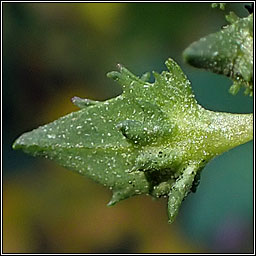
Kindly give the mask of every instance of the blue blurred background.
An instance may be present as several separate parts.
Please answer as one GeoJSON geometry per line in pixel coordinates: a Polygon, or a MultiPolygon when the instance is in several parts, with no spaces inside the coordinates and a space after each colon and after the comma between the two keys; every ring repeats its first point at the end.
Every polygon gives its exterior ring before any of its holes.
{"type": "MultiPolygon", "coordinates": [[[[237,113],[250,113],[253,109],[253,99],[240,93],[234,97],[227,92],[231,82],[228,78],[190,67],[182,60],[182,52],[189,44],[205,35],[219,30],[226,22],[222,11],[210,8],[210,3],[71,3],[3,3],[3,184],[3,248],[5,253],[214,253],[249,253],[253,251],[253,142],[242,145],[218,157],[208,164],[202,173],[201,184],[195,194],[190,194],[184,202],[175,223],[170,226],[167,222],[166,199],[154,200],[146,196],[139,196],[123,201],[112,207],[105,206],[112,194],[106,188],[90,180],[69,171],[48,160],[31,157],[21,152],[12,150],[11,145],[19,135],[78,109],[69,101],[74,95],[99,100],[105,100],[121,93],[121,88],[105,76],[106,73],[116,69],[116,64],[121,63],[137,75],[154,70],[160,72],[165,69],[164,62],[168,57],[174,58],[180,65],[191,81],[198,102],[207,109],[237,113]]],[[[227,7],[234,10],[241,16],[248,16],[243,4],[231,4],[227,7]]]]}

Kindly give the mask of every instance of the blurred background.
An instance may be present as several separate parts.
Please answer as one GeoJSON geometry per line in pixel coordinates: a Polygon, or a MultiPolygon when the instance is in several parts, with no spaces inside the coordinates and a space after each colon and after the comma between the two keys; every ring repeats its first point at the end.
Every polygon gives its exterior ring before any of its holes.
{"type": "MultiPolygon", "coordinates": [[[[74,95],[99,100],[111,98],[121,93],[121,88],[105,76],[108,71],[116,70],[116,64],[121,63],[137,75],[154,70],[160,72],[165,69],[164,62],[168,57],[175,58],[190,80],[198,102],[207,109],[237,113],[249,113],[253,111],[253,99],[243,95],[242,91],[235,97],[227,92],[232,82],[228,78],[188,66],[182,59],[182,51],[192,42],[207,34],[218,31],[226,22],[222,11],[210,8],[210,3],[61,3],[3,3],[3,212],[3,249],[5,253],[253,253],[253,142],[242,145],[216,158],[208,164],[202,173],[201,181],[196,194],[190,194],[184,202],[176,221],[171,226],[167,222],[166,199],[154,200],[146,196],[139,196],[123,201],[112,207],[105,206],[111,197],[110,191],[92,181],[67,170],[48,160],[31,157],[21,152],[12,150],[11,146],[15,139],[23,133],[78,109],[69,101],[74,95]]],[[[226,9],[231,9],[241,16],[248,16],[243,4],[230,4],[226,9]]]]}

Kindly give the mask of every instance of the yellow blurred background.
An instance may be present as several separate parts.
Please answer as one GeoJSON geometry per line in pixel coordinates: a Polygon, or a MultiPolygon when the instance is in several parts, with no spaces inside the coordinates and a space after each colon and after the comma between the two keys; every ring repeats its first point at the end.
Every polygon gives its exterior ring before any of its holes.
{"type": "MultiPolygon", "coordinates": [[[[69,100],[74,96],[102,100],[113,97],[121,93],[119,86],[105,77],[105,73],[116,69],[115,64],[121,63],[137,75],[154,70],[159,72],[165,69],[164,62],[168,57],[174,58],[181,66],[191,81],[197,99],[201,105],[212,110],[245,113],[253,112],[253,100],[240,93],[235,97],[227,93],[231,82],[227,78],[189,67],[182,59],[182,51],[192,42],[207,34],[217,31],[225,24],[224,15],[220,10],[210,8],[210,3],[13,3],[3,3],[3,212],[3,253],[250,253],[253,249],[253,169],[252,142],[239,147],[226,153],[210,162],[203,172],[198,191],[185,200],[175,223],[170,226],[167,222],[166,199],[154,200],[146,196],[139,196],[123,201],[112,207],[105,206],[112,195],[106,188],[88,179],[67,170],[50,161],[31,157],[11,149],[12,142],[21,134],[78,109],[69,100]]],[[[246,16],[247,12],[243,4],[230,4],[230,8],[242,16],[246,16]]]]}

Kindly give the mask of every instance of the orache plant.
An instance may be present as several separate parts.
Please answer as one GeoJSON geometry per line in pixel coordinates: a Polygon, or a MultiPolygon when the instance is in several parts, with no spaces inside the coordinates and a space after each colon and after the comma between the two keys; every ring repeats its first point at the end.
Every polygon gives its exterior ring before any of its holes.
{"type": "MultiPolygon", "coordinates": [[[[24,134],[15,141],[13,148],[20,149],[34,156],[40,156],[54,160],[64,167],[91,178],[109,188],[113,191],[113,196],[108,205],[113,205],[117,202],[135,195],[146,194],[155,197],[168,197],[168,210],[169,222],[172,222],[177,214],[180,204],[190,191],[195,191],[200,179],[200,172],[212,158],[239,145],[250,141],[253,137],[253,114],[236,114],[215,112],[207,110],[198,104],[193,94],[190,83],[176,62],[169,58],[165,63],[168,69],[160,74],[153,72],[154,83],[149,82],[150,72],[138,77],[119,64],[119,72],[115,71],[108,73],[108,77],[114,78],[122,87],[123,93],[115,98],[102,102],[74,97],[71,101],[82,109],[69,114],[55,121],[24,134]]],[[[224,28],[220,32],[208,36],[191,45],[183,54],[190,64],[229,76],[234,82],[232,92],[237,91],[237,87],[245,86],[248,93],[252,95],[252,69],[253,65],[252,44],[252,14],[242,19],[230,13],[228,20],[232,20],[232,24],[224,28]]]]}

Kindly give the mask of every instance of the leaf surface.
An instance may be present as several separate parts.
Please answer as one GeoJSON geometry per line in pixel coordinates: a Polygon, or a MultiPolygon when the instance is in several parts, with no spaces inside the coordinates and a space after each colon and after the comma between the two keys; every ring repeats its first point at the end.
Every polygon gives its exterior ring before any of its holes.
{"type": "Polygon", "coordinates": [[[144,194],[152,195],[154,197],[169,196],[170,200],[168,205],[170,221],[176,216],[180,203],[198,182],[194,179],[210,159],[223,152],[252,139],[252,115],[248,114],[240,115],[224,113],[218,113],[206,110],[197,104],[189,82],[178,65],[171,58],[165,63],[169,71],[163,71],[160,75],[154,71],[155,83],[148,83],[149,74],[144,75],[140,78],[134,75],[125,68],[119,65],[120,72],[111,72],[107,75],[115,80],[123,87],[123,93],[117,97],[103,102],[93,101],[76,97],[71,100],[82,109],[69,114],[53,122],[40,127],[19,137],[13,145],[14,149],[20,149],[34,156],[40,156],[54,160],[64,167],[84,175],[113,190],[113,196],[108,205],[112,205],[121,200],[135,195],[144,194]]]}

